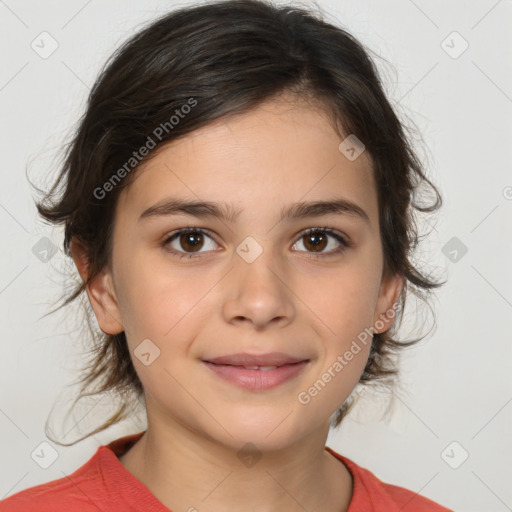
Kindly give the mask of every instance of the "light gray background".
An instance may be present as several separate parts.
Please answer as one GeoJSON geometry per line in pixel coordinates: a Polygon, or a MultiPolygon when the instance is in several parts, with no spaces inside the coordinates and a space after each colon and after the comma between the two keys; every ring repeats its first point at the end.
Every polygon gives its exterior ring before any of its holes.
{"type": "MultiPolygon", "coordinates": [[[[381,413],[389,398],[382,394],[368,393],[327,444],[373,472],[382,480],[414,490],[456,510],[467,512],[512,510],[512,437],[510,433],[512,410],[511,347],[508,323],[512,317],[511,227],[512,200],[511,145],[512,105],[512,5],[510,1],[347,1],[321,0],[318,4],[336,20],[393,65],[381,67],[388,94],[398,110],[416,123],[429,150],[424,155],[431,175],[441,189],[445,202],[420,259],[442,271],[449,280],[436,299],[437,331],[402,357],[402,391],[397,391],[391,416],[382,420],[381,413]],[[453,237],[459,239],[457,253],[442,250],[453,237]],[[466,451],[469,456],[456,470],[449,467],[460,463],[466,451]],[[470,46],[459,56],[465,40],[470,46]],[[460,243],[468,249],[461,258],[460,243]]],[[[81,360],[80,334],[72,320],[71,311],[42,318],[63,290],[59,273],[68,262],[61,252],[62,232],[38,221],[26,175],[44,188],[57,173],[60,146],[83,111],[85,99],[101,65],[115,48],[145,22],[179,4],[172,1],[46,1],[0,0],[0,35],[3,62],[0,67],[1,165],[0,221],[2,237],[2,263],[0,271],[1,341],[2,345],[0,418],[2,462],[0,476],[0,498],[70,473],[91,457],[98,445],[140,430],[142,425],[130,421],[69,448],[53,445],[59,456],[48,469],[42,469],[30,455],[46,439],[43,428],[51,407],[74,393],[70,385],[81,360]],[[46,31],[59,43],[56,51],[45,60],[30,47],[33,40],[42,50],[42,31],[46,31]],[[59,248],[48,262],[34,248],[45,236],[59,248]]],[[[108,405],[93,403],[68,422],[70,439],[107,415],[108,405]]],[[[58,421],[65,407],[55,413],[58,421]]]]}

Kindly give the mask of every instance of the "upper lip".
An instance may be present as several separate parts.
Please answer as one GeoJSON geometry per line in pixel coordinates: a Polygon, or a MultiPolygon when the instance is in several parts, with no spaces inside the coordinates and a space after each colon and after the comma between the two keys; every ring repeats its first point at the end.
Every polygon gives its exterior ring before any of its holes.
{"type": "Polygon", "coordinates": [[[308,361],[308,359],[299,357],[292,356],[288,354],[277,352],[270,353],[258,355],[253,355],[245,353],[239,353],[206,359],[202,359],[206,362],[222,365],[243,366],[280,366],[297,363],[304,361],[308,361]]]}

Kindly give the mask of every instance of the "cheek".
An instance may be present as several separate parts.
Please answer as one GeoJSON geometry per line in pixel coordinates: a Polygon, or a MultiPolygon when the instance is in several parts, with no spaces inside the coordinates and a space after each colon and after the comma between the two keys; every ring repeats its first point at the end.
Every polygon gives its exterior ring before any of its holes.
{"type": "Polygon", "coordinates": [[[373,319],[378,297],[380,281],[376,271],[378,265],[368,266],[344,265],[336,269],[324,269],[320,272],[305,274],[297,281],[297,295],[305,305],[318,319],[329,338],[334,337],[346,339],[357,335],[360,330],[371,326],[373,319]]]}
{"type": "Polygon", "coordinates": [[[156,343],[160,344],[165,342],[179,326],[181,321],[189,314],[200,308],[200,303],[208,288],[208,279],[201,277],[197,273],[177,271],[170,271],[170,267],[163,257],[150,261],[139,259],[135,256],[131,259],[117,277],[119,284],[118,299],[125,330],[133,344],[139,339],[154,338],[156,343]]]}
{"type": "Polygon", "coordinates": [[[315,279],[304,280],[299,292],[301,297],[308,297],[304,302],[308,310],[315,314],[308,313],[322,341],[322,354],[316,376],[330,389],[324,393],[324,399],[330,401],[332,408],[341,399],[345,399],[357,383],[365,367],[371,347],[373,321],[380,283],[378,274],[379,266],[360,267],[348,265],[335,272],[331,271],[322,276],[317,275],[315,279]]]}
{"type": "Polygon", "coordinates": [[[200,317],[207,302],[204,296],[209,287],[204,279],[192,281],[174,272],[172,276],[159,271],[156,266],[147,266],[146,269],[124,280],[121,297],[119,301],[129,348],[136,371],[146,392],[157,398],[157,402],[166,403],[170,396],[176,402],[174,406],[183,405],[183,390],[180,384],[184,385],[187,381],[185,376],[181,373],[181,363],[188,355],[189,348],[193,343],[204,324],[200,317]],[[149,354],[144,361],[143,354],[149,354]]]}
{"type": "Polygon", "coordinates": [[[366,366],[371,347],[372,337],[371,328],[376,300],[375,287],[371,279],[363,280],[353,274],[345,275],[340,272],[336,279],[332,277],[324,283],[323,293],[317,292],[314,296],[310,296],[308,305],[318,316],[310,316],[315,324],[315,330],[320,334],[322,347],[320,351],[319,362],[314,373],[297,394],[297,402],[305,407],[304,413],[311,417],[323,417],[328,410],[331,415],[342,405],[357,385],[366,366]]]}

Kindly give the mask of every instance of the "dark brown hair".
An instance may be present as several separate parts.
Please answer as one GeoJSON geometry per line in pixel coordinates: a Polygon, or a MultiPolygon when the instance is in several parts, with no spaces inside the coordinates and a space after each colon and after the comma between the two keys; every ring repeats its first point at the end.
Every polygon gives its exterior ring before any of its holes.
{"type": "MultiPolygon", "coordinates": [[[[393,358],[401,348],[416,343],[419,339],[404,342],[393,338],[409,291],[426,300],[430,289],[440,285],[425,275],[411,263],[411,256],[419,240],[414,213],[433,212],[442,204],[439,192],[426,176],[400,121],[386,97],[379,76],[367,50],[351,35],[310,10],[255,0],[227,0],[174,11],[153,22],[126,42],[113,54],[94,84],[85,111],[66,154],[64,164],[56,181],[37,206],[40,215],[47,221],[65,226],[64,250],[69,257],[69,241],[75,236],[86,248],[90,280],[111,263],[112,221],[117,198],[121,189],[129,185],[139,163],[147,161],[165,144],[221,118],[247,112],[279,94],[290,92],[300,98],[320,103],[340,133],[356,135],[364,144],[371,157],[378,194],[380,227],[386,273],[403,275],[405,285],[399,300],[400,308],[392,329],[380,334],[374,334],[370,354],[361,382],[390,382],[398,372],[393,358]],[[415,200],[419,189],[427,186],[434,194],[430,205],[420,205],[415,200]],[[142,158],[138,149],[150,145],[148,136],[157,146],[142,158]]],[[[84,437],[100,431],[127,416],[134,401],[142,397],[142,386],[132,363],[124,332],[113,336],[95,332],[89,321],[94,341],[89,362],[81,380],[81,396],[108,393],[122,397],[117,411],[104,423],[84,437]]],[[[85,291],[85,283],[80,283],[57,309],[78,298],[85,291]]],[[[338,426],[353,402],[348,399],[336,413],[333,425],[338,426]]]]}

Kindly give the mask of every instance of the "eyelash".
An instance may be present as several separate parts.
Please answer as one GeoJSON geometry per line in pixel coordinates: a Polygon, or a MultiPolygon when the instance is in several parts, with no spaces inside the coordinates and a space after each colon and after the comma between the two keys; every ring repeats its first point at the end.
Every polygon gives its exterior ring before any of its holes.
{"type": "MultiPolygon", "coordinates": [[[[301,252],[308,252],[310,258],[320,258],[338,255],[345,251],[351,245],[348,240],[337,232],[328,227],[318,227],[316,228],[309,228],[302,232],[293,245],[301,239],[310,234],[319,232],[327,234],[336,239],[340,244],[337,248],[326,253],[317,253],[305,251],[298,251],[301,252]]],[[[205,228],[191,228],[184,228],[177,230],[166,237],[162,244],[166,251],[181,259],[184,257],[189,258],[200,257],[202,253],[188,253],[174,250],[167,245],[176,238],[183,234],[196,233],[205,234],[214,241],[213,233],[205,228]]]]}

